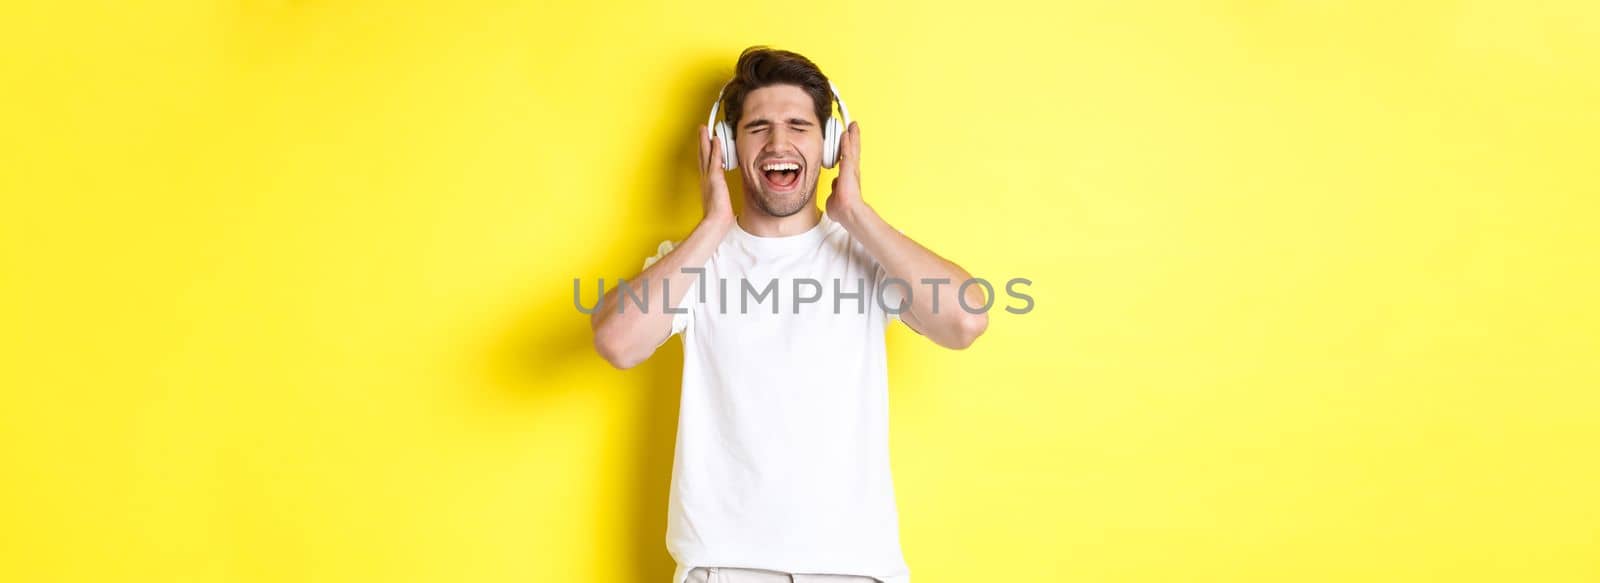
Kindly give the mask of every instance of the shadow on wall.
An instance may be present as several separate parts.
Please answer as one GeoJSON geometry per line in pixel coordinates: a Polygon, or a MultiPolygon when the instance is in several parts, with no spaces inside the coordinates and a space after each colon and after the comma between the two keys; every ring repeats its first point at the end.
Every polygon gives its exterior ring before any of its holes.
{"type": "MultiPolygon", "coordinates": [[[[710,103],[727,79],[727,59],[719,56],[686,68],[686,73],[670,90],[693,92],[685,108],[663,113],[666,137],[661,143],[637,144],[635,160],[642,160],[623,198],[637,202],[618,215],[596,215],[592,231],[610,234],[606,247],[619,250],[624,263],[582,267],[585,301],[594,298],[594,278],[604,274],[609,288],[617,275],[634,276],[663,239],[681,240],[702,214],[695,136],[709,111],[710,103]]],[[[619,372],[633,405],[629,426],[636,430],[626,499],[615,501],[616,506],[629,508],[627,523],[617,530],[626,540],[597,541],[605,549],[627,549],[627,555],[606,557],[608,563],[624,562],[631,581],[666,581],[675,567],[665,548],[665,532],[681,379],[682,341],[676,337],[665,343],[650,359],[633,369],[619,372]]],[[[543,401],[560,379],[600,360],[593,349],[588,317],[573,309],[570,283],[560,286],[541,286],[524,316],[495,347],[491,364],[497,403],[543,401]]],[[[739,195],[736,176],[729,176],[737,211],[739,195]]]]}

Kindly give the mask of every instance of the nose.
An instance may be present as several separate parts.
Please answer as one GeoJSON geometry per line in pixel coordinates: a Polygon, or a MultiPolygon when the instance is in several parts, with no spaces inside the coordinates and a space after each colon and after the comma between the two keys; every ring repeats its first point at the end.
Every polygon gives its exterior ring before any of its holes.
{"type": "Polygon", "coordinates": [[[790,152],[792,150],[791,145],[792,137],[787,129],[780,126],[773,128],[769,133],[769,139],[763,149],[765,153],[772,154],[778,154],[790,152]]]}

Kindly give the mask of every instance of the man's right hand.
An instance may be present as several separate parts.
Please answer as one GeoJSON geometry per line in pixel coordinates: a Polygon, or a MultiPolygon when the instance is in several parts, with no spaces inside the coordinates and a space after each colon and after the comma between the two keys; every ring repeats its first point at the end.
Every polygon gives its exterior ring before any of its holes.
{"type": "Polygon", "coordinates": [[[719,137],[712,135],[704,124],[699,129],[699,158],[704,212],[707,221],[732,223],[734,216],[722,161],[721,148],[724,147],[719,137]]]}
{"type": "Polygon", "coordinates": [[[683,241],[653,263],[648,263],[642,272],[630,280],[631,289],[644,289],[647,284],[672,295],[648,309],[637,309],[636,304],[624,303],[616,288],[609,290],[590,316],[595,348],[603,358],[617,368],[629,368],[647,359],[673,332],[674,314],[665,311],[664,305],[683,305],[685,294],[699,281],[696,273],[685,268],[704,268],[712,255],[735,224],[721,157],[713,154],[722,143],[709,134],[706,126],[700,126],[700,167],[705,218],[683,241]]]}

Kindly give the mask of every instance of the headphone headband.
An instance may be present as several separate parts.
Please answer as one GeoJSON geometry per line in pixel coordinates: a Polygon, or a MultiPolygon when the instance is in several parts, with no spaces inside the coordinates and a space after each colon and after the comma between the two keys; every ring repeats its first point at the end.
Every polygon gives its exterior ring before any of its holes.
{"type": "Polygon", "coordinates": [[[731,80],[720,89],[717,97],[713,104],[706,126],[708,130],[715,127],[717,115],[721,100],[725,92],[726,88],[731,82],[731,80]]]}
{"type": "Polygon", "coordinates": [[[843,129],[847,131],[851,122],[851,118],[847,108],[838,90],[830,79],[829,84],[830,90],[834,96],[834,100],[843,118],[843,129]]]}

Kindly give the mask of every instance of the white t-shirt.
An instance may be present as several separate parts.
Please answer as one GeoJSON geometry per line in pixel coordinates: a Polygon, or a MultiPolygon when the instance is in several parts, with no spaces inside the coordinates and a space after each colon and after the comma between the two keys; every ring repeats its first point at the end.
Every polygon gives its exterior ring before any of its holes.
{"type": "MultiPolygon", "coordinates": [[[[907,289],[891,284],[878,300],[886,272],[844,228],[824,214],[815,228],[791,237],[757,237],[735,225],[705,265],[705,274],[685,295],[672,325],[685,347],[679,420],[670,494],[666,543],[677,565],[673,583],[682,583],[694,567],[746,567],[798,573],[825,573],[870,576],[888,583],[909,583],[909,570],[902,557],[888,448],[888,408],[885,328],[907,289]]],[[[665,241],[647,266],[673,248],[665,241]]]]}

